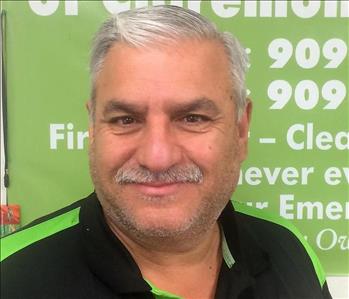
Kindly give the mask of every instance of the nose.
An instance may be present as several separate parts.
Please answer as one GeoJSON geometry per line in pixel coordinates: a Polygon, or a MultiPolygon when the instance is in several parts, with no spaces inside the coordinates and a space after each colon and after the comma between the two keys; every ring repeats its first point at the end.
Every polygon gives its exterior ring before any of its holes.
{"type": "Polygon", "coordinates": [[[136,154],[136,158],[139,165],[144,167],[151,171],[155,172],[164,171],[179,163],[181,158],[181,151],[174,133],[167,121],[158,119],[148,123],[142,135],[136,154]]]}

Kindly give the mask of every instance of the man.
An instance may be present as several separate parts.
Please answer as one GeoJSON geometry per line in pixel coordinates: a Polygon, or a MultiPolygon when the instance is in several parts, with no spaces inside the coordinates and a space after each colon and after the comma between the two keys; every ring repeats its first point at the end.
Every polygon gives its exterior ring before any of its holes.
{"type": "Polygon", "coordinates": [[[236,39],[227,33],[219,33],[213,24],[194,12],[171,6],[159,6],[153,8],[139,9],[119,14],[104,23],[95,38],[91,62],[92,93],[91,100],[87,105],[90,116],[90,166],[95,192],[87,198],[39,220],[17,233],[3,240],[1,298],[196,298],[330,298],[322,269],[313,252],[291,225],[238,204],[234,208],[229,200],[236,186],[241,162],[246,158],[251,102],[247,100],[244,86],[247,61],[245,52],[236,39]]]}

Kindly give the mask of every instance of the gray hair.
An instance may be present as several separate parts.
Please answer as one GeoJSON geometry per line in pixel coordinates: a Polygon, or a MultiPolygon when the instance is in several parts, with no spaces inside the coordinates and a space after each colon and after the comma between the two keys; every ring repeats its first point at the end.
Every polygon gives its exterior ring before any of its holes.
{"type": "Polygon", "coordinates": [[[96,80],[99,73],[103,67],[104,60],[109,49],[114,45],[121,42],[138,48],[143,47],[151,46],[155,44],[168,44],[176,42],[182,39],[192,39],[201,40],[206,39],[219,41],[223,45],[230,63],[230,70],[232,81],[233,98],[236,102],[238,116],[241,116],[246,104],[246,97],[245,76],[248,65],[248,58],[245,50],[234,36],[228,32],[219,32],[214,24],[210,21],[196,12],[176,6],[166,5],[153,6],[155,7],[134,9],[114,15],[104,22],[94,37],[90,65],[90,70],[92,89],[91,95],[92,109],[94,110],[96,92],[95,87],[96,80]]]}

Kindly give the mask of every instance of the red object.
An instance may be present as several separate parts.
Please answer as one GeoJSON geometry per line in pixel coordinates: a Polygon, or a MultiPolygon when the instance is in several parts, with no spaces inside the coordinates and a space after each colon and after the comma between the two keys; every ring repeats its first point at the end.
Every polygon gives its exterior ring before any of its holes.
{"type": "Polygon", "coordinates": [[[1,205],[0,223],[1,225],[16,224],[16,225],[20,224],[20,206],[18,205],[1,205]]]}

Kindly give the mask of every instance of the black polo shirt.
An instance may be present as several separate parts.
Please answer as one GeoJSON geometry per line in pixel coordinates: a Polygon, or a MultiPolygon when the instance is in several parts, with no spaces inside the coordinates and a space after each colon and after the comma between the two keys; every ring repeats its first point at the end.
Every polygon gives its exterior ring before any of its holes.
{"type": "MultiPolygon", "coordinates": [[[[159,298],[163,299],[181,298],[159,289],[143,278],[137,265],[128,251],[111,231],[105,221],[101,207],[95,193],[65,208],[35,221],[21,230],[1,240],[1,298],[46,298],[159,298]]],[[[219,220],[223,234],[222,247],[224,259],[221,266],[215,298],[222,299],[240,298],[253,299],[281,298],[285,299],[310,298],[318,299],[331,297],[328,291],[323,271],[315,255],[296,229],[285,220],[267,215],[262,211],[237,203],[228,203],[219,220]]]]}

